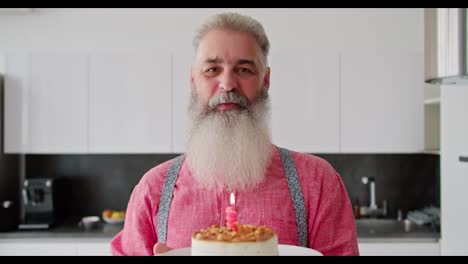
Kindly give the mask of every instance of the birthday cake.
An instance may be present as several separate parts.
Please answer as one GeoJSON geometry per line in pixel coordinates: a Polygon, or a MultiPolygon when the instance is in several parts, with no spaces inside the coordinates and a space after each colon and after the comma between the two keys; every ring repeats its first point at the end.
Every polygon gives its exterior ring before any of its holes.
{"type": "Polygon", "coordinates": [[[210,227],[193,232],[191,242],[191,253],[193,256],[210,255],[220,255],[243,256],[253,255],[272,256],[278,255],[278,241],[277,234],[271,229],[265,226],[258,226],[246,224],[242,225],[238,224],[236,230],[225,226],[213,225],[210,227]]]}

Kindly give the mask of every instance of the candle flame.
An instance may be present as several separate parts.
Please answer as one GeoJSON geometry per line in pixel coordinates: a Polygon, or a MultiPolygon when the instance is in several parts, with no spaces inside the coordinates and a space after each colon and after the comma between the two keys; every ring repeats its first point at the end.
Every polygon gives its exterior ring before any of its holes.
{"type": "Polygon", "coordinates": [[[234,206],[235,202],[235,198],[234,193],[231,193],[230,196],[230,205],[233,206],[234,206]]]}

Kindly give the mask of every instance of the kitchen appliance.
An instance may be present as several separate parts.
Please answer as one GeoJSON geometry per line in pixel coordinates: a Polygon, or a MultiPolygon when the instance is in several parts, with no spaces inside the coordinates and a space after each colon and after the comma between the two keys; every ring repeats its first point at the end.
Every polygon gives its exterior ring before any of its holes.
{"type": "Polygon", "coordinates": [[[449,84],[468,83],[467,52],[468,47],[467,36],[467,8],[425,8],[425,62],[426,66],[425,77],[426,82],[437,84],[449,84]]]}
{"type": "Polygon", "coordinates": [[[8,231],[17,229],[20,219],[20,202],[19,204],[20,196],[20,173],[21,155],[11,154],[4,154],[4,144],[3,140],[4,122],[4,96],[3,77],[0,71],[0,231],[8,231]]]}
{"type": "Polygon", "coordinates": [[[19,226],[20,229],[46,229],[63,220],[64,210],[63,184],[61,184],[61,180],[50,178],[33,178],[24,180],[22,192],[22,198],[24,210],[23,222],[19,226]]]}

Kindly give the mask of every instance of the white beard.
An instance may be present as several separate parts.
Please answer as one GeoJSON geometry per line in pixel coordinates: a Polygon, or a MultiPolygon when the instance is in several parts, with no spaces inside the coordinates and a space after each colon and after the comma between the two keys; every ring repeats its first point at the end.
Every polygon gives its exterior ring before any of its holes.
{"type": "Polygon", "coordinates": [[[242,191],[256,187],[265,178],[266,170],[270,164],[273,151],[268,123],[269,115],[269,100],[267,92],[263,90],[254,103],[241,110],[217,111],[215,105],[207,106],[200,106],[195,87],[192,88],[192,99],[189,110],[192,118],[192,124],[189,136],[186,159],[189,168],[200,188],[220,190],[224,188],[231,190],[242,191]]]}

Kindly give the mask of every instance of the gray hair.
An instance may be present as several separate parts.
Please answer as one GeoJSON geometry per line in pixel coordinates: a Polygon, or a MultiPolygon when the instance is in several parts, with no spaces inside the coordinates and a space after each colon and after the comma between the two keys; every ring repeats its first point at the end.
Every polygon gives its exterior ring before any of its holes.
{"type": "Polygon", "coordinates": [[[215,29],[228,30],[239,32],[247,33],[255,38],[261,50],[260,62],[261,62],[264,69],[267,65],[267,59],[269,51],[270,45],[269,40],[266,34],[262,25],[256,20],[251,17],[243,15],[236,13],[222,13],[213,16],[209,18],[206,22],[201,25],[197,31],[192,42],[196,53],[203,37],[210,31],[215,29]]]}

